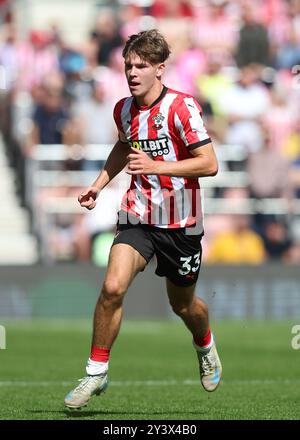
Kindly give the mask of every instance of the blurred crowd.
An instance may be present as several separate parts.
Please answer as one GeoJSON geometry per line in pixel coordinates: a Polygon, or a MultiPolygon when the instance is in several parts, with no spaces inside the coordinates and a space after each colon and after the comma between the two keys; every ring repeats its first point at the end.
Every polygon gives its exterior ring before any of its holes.
{"type": "MultiPolygon", "coordinates": [[[[234,188],[224,185],[209,191],[209,196],[241,207],[246,200],[284,199],[286,209],[266,213],[263,209],[253,213],[217,214],[207,216],[205,224],[204,260],[211,263],[258,264],[268,260],[279,260],[289,263],[300,263],[300,222],[299,218],[300,180],[300,0],[171,0],[109,2],[99,9],[94,25],[81,45],[73,46],[66,43],[59,28],[53,25],[47,29],[31,30],[25,39],[20,38],[12,16],[7,14],[0,28],[0,65],[4,86],[0,93],[1,129],[11,164],[16,170],[20,200],[26,205],[25,165],[39,144],[51,145],[64,143],[70,150],[69,158],[58,163],[45,162],[44,169],[66,171],[98,171],[103,164],[103,160],[90,160],[85,154],[87,144],[113,144],[117,138],[112,113],[115,102],[129,94],[123,70],[122,46],[130,34],[151,28],[158,28],[168,40],[172,50],[163,81],[166,86],[194,95],[202,106],[204,119],[217,151],[221,171],[246,173],[247,182],[234,188]],[[230,156],[223,157],[223,146],[230,146],[230,156]]],[[[113,233],[111,223],[105,222],[100,211],[92,220],[85,214],[57,214],[54,225],[49,233],[51,252],[57,260],[90,260],[104,265],[113,233]]],[[[40,210],[48,197],[77,197],[79,189],[65,181],[62,185],[41,189],[35,205],[27,208],[40,210]]],[[[110,195],[102,209],[111,221],[114,206],[110,195]]]]}

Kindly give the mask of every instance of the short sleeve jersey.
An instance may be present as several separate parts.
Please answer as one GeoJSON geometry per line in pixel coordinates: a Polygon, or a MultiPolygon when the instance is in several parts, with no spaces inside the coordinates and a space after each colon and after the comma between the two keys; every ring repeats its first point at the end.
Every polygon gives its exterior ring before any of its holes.
{"type": "MultiPolygon", "coordinates": [[[[202,110],[197,101],[190,95],[170,89],[164,86],[161,94],[155,102],[149,107],[140,107],[132,96],[120,100],[116,105],[114,111],[114,117],[119,133],[119,138],[122,143],[127,143],[134,148],[143,150],[156,161],[179,161],[193,157],[190,150],[206,145],[211,142],[202,119],[202,110]]],[[[202,221],[202,213],[200,189],[198,178],[171,177],[160,175],[133,175],[130,187],[124,197],[121,206],[122,210],[139,218],[142,223],[162,228],[179,228],[191,226],[202,221]]]]}

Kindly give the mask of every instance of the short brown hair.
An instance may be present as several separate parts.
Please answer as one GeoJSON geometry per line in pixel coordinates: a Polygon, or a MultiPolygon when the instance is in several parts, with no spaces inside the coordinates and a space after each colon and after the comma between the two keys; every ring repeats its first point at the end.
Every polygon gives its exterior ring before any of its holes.
{"type": "Polygon", "coordinates": [[[144,61],[146,61],[153,65],[156,64],[163,63],[169,56],[171,52],[168,44],[162,35],[155,29],[151,29],[153,30],[144,31],[131,35],[128,39],[123,50],[122,54],[125,60],[132,53],[134,53],[140,57],[144,61]]]}

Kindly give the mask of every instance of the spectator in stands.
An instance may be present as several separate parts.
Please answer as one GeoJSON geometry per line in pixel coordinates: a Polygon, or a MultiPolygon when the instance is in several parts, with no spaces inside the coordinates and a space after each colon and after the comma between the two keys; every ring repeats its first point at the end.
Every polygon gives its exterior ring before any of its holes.
{"type": "Polygon", "coordinates": [[[72,204],[75,196],[74,192],[78,191],[78,188],[69,186],[67,179],[62,179],[61,186],[41,189],[34,201],[35,207],[39,212],[38,220],[43,224],[42,230],[44,235],[44,242],[46,243],[48,256],[53,261],[89,261],[91,253],[90,240],[85,226],[84,215],[80,214],[73,214],[72,209],[68,211],[68,202],[72,204]],[[61,207],[55,215],[53,212],[49,214],[48,209],[49,205],[61,207]],[[51,228],[49,228],[49,217],[51,214],[51,228]]]}
{"type": "Polygon", "coordinates": [[[259,21],[263,23],[268,30],[269,40],[271,51],[272,57],[278,49],[282,45],[285,40],[290,20],[289,16],[289,2],[286,0],[264,0],[263,2],[260,0],[255,0],[255,4],[253,0],[250,2],[254,4],[256,15],[259,21]]]}
{"type": "Polygon", "coordinates": [[[260,123],[262,117],[268,110],[270,103],[269,95],[267,89],[259,80],[260,70],[257,65],[249,65],[242,68],[240,71],[239,81],[230,88],[222,97],[221,103],[223,112],[227,115],[229,125],[225,140],[226,144],[241,145],[250,152],[259,150],[263,144],[263,135],[260,123]]]}
{"type": "Polygon", "coordinates": [[[296,115],[298,116],[294,131],[287,140],[284,146],[283,150],[285,154],[289,161],[289,169],[288,176],[289,184],[292,189],[293,198],[300,199],[300,115],[296,115]]]}
{"type": "Polygon", "coordinates": [[[29,145],[29,149],[27,153],[31,152],[35,145],[40,144],[60,144],[64,143],[64,135],[67,121],[69,120],[69,112],[64,108],[63,101],[62,87],[53,84],[45,83],[42,87],[41,103],[37,105],[34,111],[32,119],[33,119],[33,127],[30,134],[29,145]]]}
{"type": "Polygon", "coordinates": [[[290,0],[288,3],[288,9],[289,9],[288,13],[288,17],[289,21],[291,21],[293,28],[294,32],[295,31],[296,40],[300,45],[300,4],[299,0],[290,0]]]}
{"type": "Polygon", "coordinates": [[[213,52],[214,53],[208,53],[208,57],[207,68],[206,72],[198,77],[196,83],[198,88],[201,92],[212,105],[213,113],[216,117],[222,115],[222,107],[220,104],[220,100],[223,95],[228,91],[231,85],[231,79],[221,71],[222,65],[222,57],[213,52]]]}
{"type": "MultiPolygon", "coordinates": [[[[107,98],[105,85],[101,80],[93,82],[92,96],[87,100],[82,103],[80,103],[73,108],[73,115],[72,126],[75,133],[77,131],[78,138],[77,143],[81,145],[96,144],[102,144],[109,145],[115,142],[117,136],[114,122],[112,116],[113,109],[111,103],[107,98]]],[[[83,168],[87,170],[100,170],[103,164],[103,160],[96,161],[84,160],[83,164],[83,168]]]]}
{"type": "MultiPolygon", "coordinates": [[[[118,12],[118,19],[120,23],[120,34],[124,42],[131,34],[137,33],[143,30],[143,16],[148,14],[143,13],[143,7],[139,6],[137,2],[124,2],[121,6],[118,12]]],[[[152,19],[148,16],[147,18],[148,22],[152,19]]],[[[156,20],[152,17],[153,22],[156,20]]]]}
{"type": "Polygon", "coordinates": [[[16,29],[12,26],[7,26],[4,30],[4,41],[0,47],[0,65],[5,70],[1,71],[1,75],[0,79],[1,83],[1,92],[6,91],[6,93],[11,90],[16,80],[17,76],[17,40],[16,29]],[[5,71],[5,77],[3,76],[5,71]]]}
{"type": "MultiPolygon", "coordinates": [[[[271,139],[267,132],[265,132],[265,141],[262,149],[250,154],[247,161],[246,171],[248,175],[250,195],[255,199],[274,198],[286,199],[287,203],[288,201],[287,208],[289,211],[292,207],[291,203],[293,195],[292,185],[289,181],[289,164],[280,151],[274,149],[271,139]]],[[[258,210],[253,217],[253,226],[258,233],[264,236],[266,231],[265,216],[262,211],[258,210]]]]}
{"type": "Polygon", "coordinates": [[[75,233],[75,225],[76,219],[72,215],[64,214],[58,214],[54,216],[52,228],[48,232],[48,251],[52,259],[57,262],[66,261],[75,261],[77,258],[74,240],[76,236],[75,233]]]}
{"type": "Polygon", "coordinates": [[[294,196],[298,199],[300,199],[300,155],[298,158],[293,161],[290,165],[289,176],[289,180],[292,187],[294,196]]]}
{"type": "Polygon", "coordinates": [[[287,139],[283,146],[283,153],[291,162],[300,158],[300,115],[296,115],[298,116],[293,131],[287,139]]]}
{"type": "Polygon", "coordinates": [[[119,32],[116,18],[112,9],[106,8],[102,8],[100,13],[97,19],[96,27],[91,35],[91,39],[96,43],[98,47],[98,52],[97,59],[99,65],[107,65],[109,60],[110,54],[112,50],[122,45],[122,40],[121,36],[119,32]]]}
{"type": "Polygon", "coordinates": [[[18,44],[17,55],[17,61],[18,73],[17,84],[18,90],[23,90],[30,91],[35,85],[40,85],[49,74],[58,71],[58,59],[54,48],[51,44],[51,36],[48,32],[42,31],[31,31],[29,37],[28,41],[22,42],[18,44]]]}
{"type": "Polygon", "coordinates": [[[211,244],[207,262],[211,263],[228,264],[262,264],[265,260],[265,251],[263,242],[259,235],[250,229],[250,218],[246,215],[241,215],[235,214],[232,218],[232,230],[222,232],[214,238],[211,244]]]}
{"type": "Polygon", "coordinates": [[[226,206],[226,212],[233,214],[215,215],[211,226],[208,226],[208,231],[207,240],[205,244],[205,257],[209,263],[232,264],[261,264],[265,259],[265,254],[263,242],[260,236],[250,228],[251,218],[246,214],[248,209],[248,191],[244,188],[228,188],[224,190],[224,206],[226,206]]]}
{"type": "MultiPolygon", "coordinates": [[[[100,74],[100,80],[102,83],[106,90],[106,100],[110,102],[113,107],[117,101],[128,95],[129,91],[127,82],[124,79],[124,60],[122,56],[122,49],[118,48],[112,51],[109,59],[108,69],[107,67],[105,71],[102,70],[105,68],[98,68],[100,74]],[[112,89],[111,84],[115,84],[112,89]]],[[[98,75],[96,75],[96,80],[98,79],[98,75]]]]}
{"type": "Polygon", "coordinates": [[[300,240],[299,242],[293,243],[284,256],[284,262],[289,264],[298,265],[300,264],[300,240]]]}
{"type": "Polygon", "coordinates": [[[194,95],[197,93],[196,80],[197,76],[205,71],[206,65],[206,55],[202,50],[195,46],[192,40],[189,40],[187,48],[170,62],[168,63],[164,77],[164,81],[167,86],[176,90],[181,90],[186,93],[194,95]]]}
{"type": "Polygon", "coordinates": [[[66,75],[76,72],[81,72],[85,66],[85,60],[82,54],[81,54],[77,51],[68,47],[63,44],[62,43],[60,47],[59,60],[59,67],[62,72],[66,75]]]}
{"type": "Polygon", "coordinates": [[[198,46],[207,51],[217,51],[223,55],[226,58],[230,59],[235,47],[237,38],[236,24],[231,14],[228,13],[228,2],[224,0],[213,0],[204,4],[194,23],[194,27],[195,41],[197,42],[198,46]]]}
{"type": "Polygon", "coordinates": [[[295,65],[300,64],[300,44],[297,38],[296,30],[293,27],[291,23],[289,29],[289,34],[287,39],[281,48],[278,50],[275,62],[276,69],[291,69],[295,65]]]}
{"type": "Polygon", "coordinates": [[[236,52],[236,61],[238,66],[241,67],[254,63],[264,65],[270,65],[270,48],[267,29],[262,24],[257,22],[255,18],[253,6],[249,2],[243,6],[243,25],[240,31],[239,40],[236,52]]]}
{"type": "Polygon", "coordinates": [[[194,9],[190,0],[171,0],[173,1],[165,0],[154,0],[150,9],[149,14],[157,18],[173,18],[194,17],[194,9]]]}
{"type": "Polygon", "coordinates": [[[92,79],[89,73],[85,74],[86,61],[83,55],[77,51],[72,50],[65,47],[61,54],[60,59],[60,66],[65,77],[64,95],[66,99],[68,106],[71,106],[73,104],[82,102],[90,98],[92,87],[92,79]]]}
{"type": "Polygon", "coordinates": [[[296,214],[297,215],[291,216],[288,219],[288,224],[290,235],[290,236],[292,243],[290,247],[284,255],[283,257],[283,261],[288,263],[291,264],[300,264],[300,216],[296,214]]]}
{"type": "Polygon", "coordinates": [[[289,249],[291,248],[292,242],[288,234],[288,229],[285,223],[274,218],[265,223],[263,234],[262,238],[263,238],[265,248],[269,259],[272,260],[279,260],[287,257],[289,249]]]}
{"type": "Polygon", "coordinates": [[[289,95],[285,89],[275,85],[272,89],[270,94],[271,98],[271,103],[270,107],[262,119],[264,128],[267,130],[269,141],[273,150],[284,154],[284,146],[292,134],[296,124],[297,115],[289,99],[289,95]]]}
{"type": "Polygon", "coordinates": [[[280,151],[274,149],[270,138],[266,132],[263,146],[260,150],[251,153],[248,157],[246,169],[248,174],[250,194],[255,198],[285,198],[290,199],[292,196],[292,192],[288,177],[289,164],[280,151]]]}

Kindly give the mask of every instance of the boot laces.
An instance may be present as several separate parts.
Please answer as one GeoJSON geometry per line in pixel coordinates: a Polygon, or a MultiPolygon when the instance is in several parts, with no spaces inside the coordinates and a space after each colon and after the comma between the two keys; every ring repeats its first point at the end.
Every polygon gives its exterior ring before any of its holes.
{"type": "Polygon", "coordinates": [[[98,384],[97,383],[99,376],[87,376],[78,380],[80,382],[78,386],[76,387],[74,391],[79,392],[83,392],[90,388],[92,388],[94,384],[98,384]]]}
{"type": "Polygon", "coordinates": [[[206,376],[214,373],[215,369],[215,360],[213,355],[209,353],[206,355],[202,356],[201,361],[201,365],[203,373],[206,376]]]}

